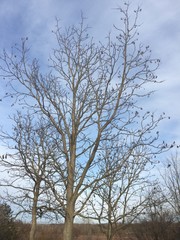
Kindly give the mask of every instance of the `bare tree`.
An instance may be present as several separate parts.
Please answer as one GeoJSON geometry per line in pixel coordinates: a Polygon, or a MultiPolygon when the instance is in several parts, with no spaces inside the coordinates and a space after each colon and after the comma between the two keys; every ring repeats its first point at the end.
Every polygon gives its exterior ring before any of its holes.
{"type": "Polygon", "coordinates": [[[163,180],[163,184],[165,188],[164,191],[164,195],[166,198],[171,207],[174,211],[176,216],[176,220],[178,220],[179,222],[180,216],[180,200],[179,202],[180,196],[180,160],[178,152],[176,152],[176,153],[166,160],[164,164],[164,168],[162,173],[161,174],[163,180]]]}
{"type": "Polygon", "coordinates": [[[168,204],[160,185],[156,184],[155,184],[153,188],[151,186],[151,188],[147,193],[147,201],[146,208],[143,215],[140,215],[139,220],[136,224],[132,225],[135,234],[138,239],[154,239],[156,240],[161,239],[166,240],[171,239],[175,239],[176,231],[177,231],[177,227],[174,223],[174,214],[168,204]]]}
{"type": "Polygon", "coordinates": [[[164,195],[170,207],[169,208],[173,210],[174,216],[174,221],[178,223],[176,227],[176,238],[174,239],[179,239],[180,235],[180,228],[179,224],[180,220],[180,201],[179,203],[180,195],[180,162],[179,153],[178,151],[174,154],[173,154],[165,161],[164,166],[164,170],[161,175],[163,180],[164,191],[164,195]]]}
{"type": "Polygon", "coordinates": [[[17,113],[13,118],[13,128],[10,133],[1,131],[1,137],[11,153],[1,156],[1,171],[5,172],[9,175],[0,181],[0,185],[6,187],[6,195],[4,195],[7,201],[16,206],[16,216],[21,215],[26,213],[31,215],[32,224],[30,234],[30,240],[34,240],[36,231],[37,217],[41,217],[50,207],[50,201],[47,205],[48,190],[45,180],[48,175],[48,165],[55,154],[54,148],[55,144],[51,137],[48,136],[51,132],[48,125],[42,118],[39,120],[33,116],[17,113]]]}
{"type": "Polygon", "coordinates": [[[180,203],[179,198],[180,200],[180,160],[178,151],[164,162],[164,174],[162,174],[163,181],[163,185],[165,186],[164,196],[165,196],[167,201],[170,205],[174,212],[175,223],[176,222],[177,222],[177,226],[176,237],[177,240],[180,236],[180,227],[179,222],[180,224],[180,203]]]}
{"type": "Polygon", "coordinates": [[[149,171],[152,170],[154,162],[153,158],[158,152],[151,149],[147,146],[142,145],[137,139],[133,141],[137,143],[133,145],[126,135],[126,140],[119,139],[119,137],[114,137],[114,139],[109,141],[105,141],[104,147],[99,155],[99,167],[106,176],[97,185],[93,192],[93,196],[90,201],[90,205],[87,212],[91,212],[89,218],[96,220],[99,222],[102,231],[106,236],[107,240],[111,240],[126,228],[140,216],[147,207],[148,203],[148,198],[145,190],[153,184],[149,179],[150,177],[149,171]]]}
{"type": "MultiPolygon", "coordinates": [[[[49,60],[50,68],[49,73],[45,74],[40,73],[40,67],[37,58],[30,62],[26,45],[27,39],[23,39],[21,47],[15,46],[10,54],[5,51],[1,56],[1,76],[10,79],[9,83],[13,91],[7,94],[13,97],[29,109],[31,113],[37,114],[41,113],[56,134],[56,137],[59,141],[58,150],[61,156],[60,160],[55,163],[57,174],[53,175],[48,185],[58,184],[54,188],[55,197],[65,219],[64,233],[63,240],[71,240],[74,219],[83,209],[94,191],[88,190],[96,187],[98,181],[108,174],[101,175],[101,170],[97,169],[98,155],[101,148],[101,142],[105,139],[113,139],[112,133],[118,132],[123,139],[130,135],[139,137],[139,145],[144,146],[148,145],[161,151],[165,148],[165,144],[158,143],[158,134],[152,133],[164,116],[156,116],[148,110],[143,115],[143,110],[139,107],[140,99],[151,96],[152,90],[144,88],[157,82],[155,72],[159,65],[159,60],[151,58],[151,50],[138,42],[138,27],[137,20],[140,8],[133,12],[134,16],[130,18],[130,5],[125,3],[124,8],[118,9],[122,19],[119,27],[115,26],[113,35],[109,34],[104,43],[96,43],[88,33],[89,28],[85,26],[83,16],[81,23],[77,26],[71,26],[63,31],[58,24],[55,33],[58,45],[54,50],[49,60]]],[[[136,144],[129,138],[129,144],[136,144]]]]}

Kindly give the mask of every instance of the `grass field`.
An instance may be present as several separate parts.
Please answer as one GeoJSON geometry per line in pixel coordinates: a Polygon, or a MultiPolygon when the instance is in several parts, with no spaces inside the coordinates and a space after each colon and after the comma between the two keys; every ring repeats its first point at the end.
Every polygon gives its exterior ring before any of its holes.
{"type": "MultiPolygon", "coordinates": [[[[147,223],[143,224],[133,224],[129,226],[124,230],[117,234],[113,239],[114,240],[170,240],[175,240],[180,239],[180,224],[167,225],[167,222],[165,226],[164,223],[158,224],[160,223],[147,223]]],[[[73,240],[106,240],[106,236],[101,233],[99,225],[93,224],[74,224],[74,235],[73,240]]],[[[63,224],[39,224],[37,227],[36,240],[62,240],[63,228],[63,224]]],[[[30,224],[17,223],[17,227],[19,238],[19,240],[26,240],[29,238],[30,224]]]]}

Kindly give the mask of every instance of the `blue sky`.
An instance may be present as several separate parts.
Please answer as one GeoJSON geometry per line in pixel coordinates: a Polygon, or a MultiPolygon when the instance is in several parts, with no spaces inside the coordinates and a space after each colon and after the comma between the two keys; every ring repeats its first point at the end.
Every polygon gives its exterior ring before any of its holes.
{"type": "MultiPolygon", "coordinates": [[[[1,35],[0,42],[0,51],[4,48],[9,49],[15,43],[19,43],[22,37],[28,36],[34,57],[45,59],[47,58],[51,48],[54,44],[53,34],[50,32],[54,29],[56,16],[61,20],[63,26],[79,22],[81,10],[87,18],[87,22],[92,28],[93,35],[97,38],[102,39],[112,28],[113,23],[118,23],[119,19],[118,12],[113,9],[123,4],[123,1],[117,0],[15,0],[0,0],[0,31],[1,35]]],[[[165,112],[172,120],[166,121],[160,126],[164,139],[175,140],[180,144],[180,109],[179,105],[180,101],[180,0],[134,0],[132,4],[141,6],[143,10],[138,21],[143,24],[140,29],[140,40],[146,45],[150,45],[154,56],[161,59],[161,65],[157,73],[159,80],[166,80],[163,84],[157,86],[157,91],[149,103],[147,103],[147,108],[151,108],[160,113],[165,112]]],[[[12,110],[9,103],[4,101],[0,103],[0,114],[1,112],[0,125],[6,126],[7,122],[7,115],[11,114],[12,110]]],[[[4,87],[0,81],[0,96],[4,90],[4,87]]]]}

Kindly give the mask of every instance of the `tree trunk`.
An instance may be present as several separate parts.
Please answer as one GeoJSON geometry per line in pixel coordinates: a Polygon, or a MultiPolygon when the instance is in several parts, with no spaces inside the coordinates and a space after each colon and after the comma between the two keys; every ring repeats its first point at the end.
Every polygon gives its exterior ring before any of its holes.
{"type": "Polygon", "coordinates": [[[31,228],[29,236],[29,240],[35,240],[36,229],[37,225],[37,207],[39,192],[40,183],[37,184],[37,182],[34,187],[34,192],[33,190],[34,196],[33,200],[32,213],[32,221],[31,228]]]}
{"type": "MultiPolygon", "coordinates": [[[[75,141],[76,136],[75,131],[73,126],[72,135],[72,136],[70,140],[71,146],[70,157],[71,155],[70,160],[68,163],[68,171],[67,195],[67,201],[65,217],[65,221],[63,235],[63,240],[73,240],[73,225],[75,209],[75,204],[76,198],[73,191],[74,185],[75,164],[76,154],[76,139],[75,141]]],[[[73,109],[74,111],[74,108],[73,109]]],[[[73,115],[74,117],[74,114],[73,115]]]]}
{"type": "Polygon", "coordinates": [[[113,238],[112,231],[112,227],[111,223],[108,223],[108,227],[107,236],[107,240],[112,240],[113,238]]]}
{"type": "Polygon", "coordinates": [[[64,227],[63,236],[63,240],[73,240],[73,227],[74,215],[74,211],[70,211],[70,209],[66,215],[64,227]]]}
{"type": "Polygon", "coordinates": [[[32,212],[32,221],[30,233],[29,238],[29,240],[35,240],[36,227],[37,223],[36,212],[36,207],[33,207],[32,212]]]}
{"type": "Polygon", "coordinates": [[[69,183],[67,189],[67,203],[66,208],[65,219],[63,235],[63,240],[73,240],[73,229],[74,213],[74,205],[75,203],[72,198],[73,198],[73,178],[73,174],[70,174],[69,177],[69,183]]]}

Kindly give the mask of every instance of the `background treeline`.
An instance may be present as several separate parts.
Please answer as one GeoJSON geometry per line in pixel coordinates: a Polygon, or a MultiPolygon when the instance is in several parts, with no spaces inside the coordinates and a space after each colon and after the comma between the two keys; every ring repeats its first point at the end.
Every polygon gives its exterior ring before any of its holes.
{"type": "MultiPolygon", "coordinates": [[[[131,240],[135,239],[140,240],[152,240],[150,239],[159,240],[176,240],[180,238],[180,223],[174,221],[175,217],[171,214],[173,213],[168,211],[161,208],[161,211],[152,212],[147,215],[137,223],[132,223],[128,225],[123,225],[119,224],[122,231],[115,234],[114,239],[120,240],[127,239],[131,240]]],[[[13,219],[12,214],[11,208],[6,204],[0,204],[0,240],[25,240],[29,238],[29,234],[31,227],[31,223],[24,223],[13,219]]],[[[74,239],[79,240],[103,240],[107,238],[102,232],[101,228],[108,228],[108,224],[104,224],[101,227],[99,224],[87,223],[81,224],[74,224],[73,229],[74,235],[74,239]]],[[[38,224],[37,227],[35,239],[38,240],[55,240],[63,238],[63,234],[64,224],[38,224]]]]}
{"type": "MultiPolygon", "coordinates": [[[[140,240],[153,240],[151,239],[159,240],[157,239],[166,240],[176,240],[180,238],[180,224],[176,223],[169,224],[162,222],[141,222],[143,223],[132,224],[128,226],[125,230],[115,236],[114,239],[120,240],[127,239],[131,240],[135,239],[140,240]]],[[[105,240],[106,236],[102,234],[99,225],[93,224],[74,224],[73,228],[74,236],[74,240],[105,240]]],[[[37,230],[35,240],[55,240],[63,238],[63,232],[64,224],[37,224],[37,230]]],[[[13,233],[6,230],[6,235],[7,236],[3,237],[4,228],[2,232],[2,228],[1,226],[0,239],[5,240],[27,240],[29,236],[29,232],[31,227],[31,224],[19,222],[15,222],[13,228],[13,233]]]]}

